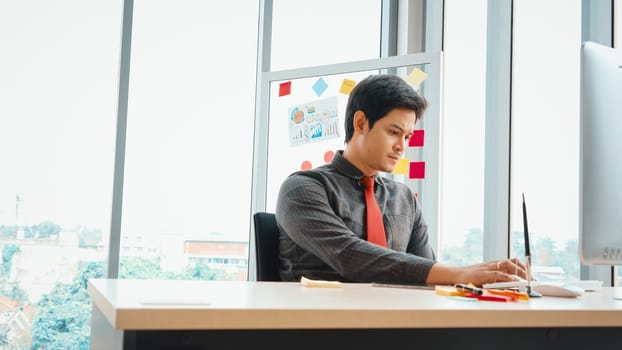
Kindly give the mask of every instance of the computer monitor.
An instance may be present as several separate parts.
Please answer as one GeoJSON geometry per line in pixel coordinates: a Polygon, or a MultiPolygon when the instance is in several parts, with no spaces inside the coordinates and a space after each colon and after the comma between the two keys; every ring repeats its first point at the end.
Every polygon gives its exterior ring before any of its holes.
{"type": "Polygon", "coordinates": [[[579,245],[581,262],[587,265],[622,265],[622,50],[605,46],[592,42],[584,42],[581,49],[581,97],[580,172],[580,222],[579,245]]]}

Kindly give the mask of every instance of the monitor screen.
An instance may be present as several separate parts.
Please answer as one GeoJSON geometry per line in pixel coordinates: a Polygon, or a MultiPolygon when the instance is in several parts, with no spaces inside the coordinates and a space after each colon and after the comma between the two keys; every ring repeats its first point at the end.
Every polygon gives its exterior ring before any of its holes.
{"type": "Polygon", "coordinates": [[[581,86],[580,185],[580,212],[579,247],[582,263],[590,265],[622,265],[622,51],[592,42],[584,42],[581,49],[581,86]]]}

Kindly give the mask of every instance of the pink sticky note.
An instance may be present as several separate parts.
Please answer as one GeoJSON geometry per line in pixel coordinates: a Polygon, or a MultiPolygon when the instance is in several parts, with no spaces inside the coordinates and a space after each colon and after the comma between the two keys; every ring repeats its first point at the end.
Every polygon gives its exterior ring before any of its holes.
{"type": "Polygon", "coordinates": [[[411,179],[424,179],[425,177],[425,162],[410,162],[410,166],[409,177],[411,179]]]}
{"type": "Polygon", "coordinates": [[[334,152],[332,151],[327,151],[324,155],[324,160],[327,164],[331,162],[334,157],[334,152]]]}
{"type": "Polygon", "coordinates": [[[422,130],[414,130],[412,135],[409,140],[409,146],[412,147],[423,147],[424,145],[424,130],[420,129],[422,130]]]}
{"type": "Polygon", "coordinates": [[[313,167],[311,162],[307,160],[306,160],[301,163],[301,170],[309,170],[313,167]]]}
{"type": "Polygon", "coordinates": [[[283,96],[288,95],[291,93],[291,81],[286,82],[282,83],[279,86],[279,97],[283,96]]]}

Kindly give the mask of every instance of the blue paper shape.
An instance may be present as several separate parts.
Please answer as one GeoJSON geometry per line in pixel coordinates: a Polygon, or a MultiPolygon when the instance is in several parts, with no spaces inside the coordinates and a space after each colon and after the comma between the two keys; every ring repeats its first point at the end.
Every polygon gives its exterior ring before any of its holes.
{"type": "Polygon", "coordinates": [[[326,90],[328,86],[324,79],[321,76],[312,87],[318,97],[322,95],[326,90]]]}

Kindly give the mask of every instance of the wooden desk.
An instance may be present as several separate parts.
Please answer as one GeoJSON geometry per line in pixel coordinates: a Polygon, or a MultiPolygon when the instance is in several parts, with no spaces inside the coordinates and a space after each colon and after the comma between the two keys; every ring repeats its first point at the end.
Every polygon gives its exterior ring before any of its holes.
{"type": "Polygon", "coordinates": [[[324,349],[337,347],[371,349],[430,347],[441,349],[465,349],[501,347],[505,349],[525,349],[526,345],[538,348],[592,349],[598,346],[619,348],[622,343],[622,301],[612,299],[613,288],[604,288],[599,292],[592,292],[576,299],[545,297],[511,303],[463,301],[437,295],[430,290],[373,287],[367,284],[347,284],[341,289],[305,288],[296,283],[253,282],[171,281],[95,279],[89,281],[88,290],[93,302],[91,349],[250,349],[324,349]]]}

